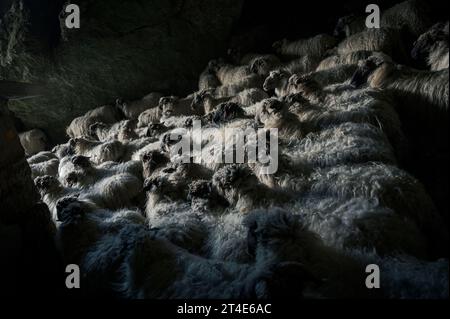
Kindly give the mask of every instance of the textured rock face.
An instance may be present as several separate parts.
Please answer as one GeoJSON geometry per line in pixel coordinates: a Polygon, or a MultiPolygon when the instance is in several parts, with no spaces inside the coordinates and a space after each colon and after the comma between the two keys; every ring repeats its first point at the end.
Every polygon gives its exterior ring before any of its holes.
{"type": "Polygon", "coordinates": [[[44,82],[48,84],[50,93],[46,97],[33,100],[10,103],[10,109],[25,122],[26,126],[42,128],[57,142],[64,138],[64,127],[75,117],[94,107],[112,102],[118,97],[131,98],[139,98],[152,91],[172,92],[180,95],[195,91],[197,75],[210,58],[223,54],[235,19],[239,16],[243,0],[218,0],[214,1],[198,0],[154,0],[150,1],[134,0],[127,1],[115,0],[77,1],[81,8],[81,28],[69,30],[62,28],[62,33],[67,39],[54,48],[51,54],[40,45],[33,42],[22,43],[21,38],[27,38],[27,32],[23,27],[23,21],[27,21],[26,7],[21,11],[17,9],[8,21],[17,29],[14,33],[17,40],[12,58],[0,67],[0,77],[23,81],[44,82]]]}
{"type": "Polygon", "coordinates": [[[58,269],[58,259],[53,242],[53,238],[55,229],[47,207],[39,202],[39,196],[32,181],[30,168],[27,163],[9,112],[6,105],[6,101],[0,99],[0,149],[2,153],[0,157],[0,280],[1,284],[0,295],[24,295],[45,289],[54,290],[58,269]],[[28,271],[32,271],[30,277],[23,275],[28,271]]]}

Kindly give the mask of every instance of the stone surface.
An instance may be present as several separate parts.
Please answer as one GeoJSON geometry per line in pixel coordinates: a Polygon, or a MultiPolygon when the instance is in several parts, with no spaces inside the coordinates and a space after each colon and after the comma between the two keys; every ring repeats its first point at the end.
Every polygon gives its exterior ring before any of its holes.
{"type": "MultiPolygon", "coordinates": [[[[51,136],[54,142],[60,142],[65,139],[64,128],[74,118],[97,106],[111,103],[118,97],[129,99],[139,98],[152,91],[184,95],[196,89],[198,75],[204,67],[208,60],[225,52],[232,27],[241,10],[243,0],[154,0],[150,1],[136,0],[124,1],[116,0],[77,1],[81,8],[81,29],[63,30],[63,34],[69,41],[63,41],[49,53],[33,41],[15,43],[16,51],[11,62],[0,67],[0,77],[16,80],[48,83],[49,93],[47,97],[31,100],[10,102],[10,109],[23,120],[26,126],[42,128],[51,136]]],[[[27,40],[27,31],[23,31],[22,25],[16,25],[18,38],[24,32],[27,40]]],[[[16,21],[24,21],[23,17],[17,11],[14,16],[16,21]]]]}

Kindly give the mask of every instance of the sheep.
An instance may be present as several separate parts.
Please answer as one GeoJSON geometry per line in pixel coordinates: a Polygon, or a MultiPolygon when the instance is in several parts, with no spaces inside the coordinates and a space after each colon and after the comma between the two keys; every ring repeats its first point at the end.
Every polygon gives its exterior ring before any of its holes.
{"type": "Polygon", "coordinates": [[[276,207],[265,210],[257,210],[248,214],[244,222],[248,230],[247,241],[248,251],[255,259],[255,263],[280,262],[299,262],[309,274],[311,285],[305,294],[314,298],[336,298],[374,296],[372,291],[360,284],[365,278],[364,265],[357,260],[331,247],[327,247],[316,234],[308,230],[300,216],[276,207]]]}
{"type": "Polygon", "coordinates": [[[232,164],[223,167],[215,172],[212,178],[213,185],[219,194],[227,200],[229,204],[239,212],[245,213],[259,207],[283,204],[292,200],[292,195],[281,190],[268,188],[266,185],[260,183],[256,177],[249,168],[242,165],[232,164]]]}
{"type": "Polygon", "coordinates": [[[136,132],[135,133],[136,122],[131,120],[124,120],[117,123],[111,125],[97,122],[89,126],[89,136],[93,138],[102,142],[110,140],[117,140],[121,142],[126,142],[137,138],[138,136],[136,132]]]}
{"type": "Polygon", "coordinates": [[[207,66],[202,72],[199,77],[198,86],[199,91],[201,91],[206,90],[211,88],[215,88],[221,85],[220,81],[217,77],[215,73],[215,70],[219,64],[221,64],[224,62],[217,60],[211,60],[208,64],[207,66]]]}
{"type": "Polygon", "coordinates": [[[280,101],[275,98],[271,98],[262,101],[255,117],[256,121],[262,123],[266,129],[277,128],[279,136],[283,138],[294,139],[301,139],[304,135],[302,130],[302,126],[299,120],[296,115],[292,113],[287,110],[287,105],[280,101]]]}
{"type": "Polygon", "coordinates": [[[147,109],[140,114],[139,113],[137,127],[139,128],[146,127],[151,124],[159,123],[162,115],[162,111],[159,106],[158,106],[147,109]]]}
{"type": "Polygon", "coordinates": [[[27,159],[28,164],[37,164],[43,162],[45,162],[52,159],[56,159],[59,157],[52,152],[46,151],[42,151],[28,158],[27,159]]]}
{"type": "MultiPolygon", "coordinates": [[[[430,22],[428,6],[423,3],[425,2],[414,0],[408,0],[400,3],[384,11],[381,16],[380,24],[381,28],[390,28],[403,29],[408,32],[410,36],[417,37],[429,27],[430,22]]],[[[339,19],[334,30],[334,35],[338,37],[349,37],[365,30],[366,28],[365,22],[366,20],[366,16],[349,15],[339,19]]]]}
{"type": "Polygon", "coordinates": [[[163,170],[170,161],[170,158],[160,150],[153,150],[143,153],[142,157],[143,175],[145,179],[155,176],[159,175],[160,171],[163,170]]]}
{"type": "Polygon", "coordinates": [[[96,296],[100,294],[109,296],[116,295],[112,287],[116,278],[116,274],[124,257],[124,253],[133,247],[133,243],[135,239],[135,234],[141,231],[147,231],[144,218],[138,211],[128,210],[109,211],[93,206],[90,202],[73,197],[65,197],[57,202],[57,218],[60,225],[56,234],[59,251],[65,264],[78,264],[83,274],[83,283],[80,292],[85,296],[96,296]]]}
{"type": "Polygon", "coordinates": [[[49,159],[48,161],[39,162],[39,163],[30,164],[31,172],[31,176],[34,180],[36,177],[48,175],[53,176],[57,176],[58,172],[59,162],[59,160],[54,158],[53,159],[49,159]]]}
{"type": "Polygon", "coordinates": [[[70,138],[74,138],[86,136],[89,136],[89,126],[97,122],[103,122],[107,124],[111,124],[117,122],[122,117],[118,108],[114,106],[107,105],[88,111],[85,115],[75,118],[66,129],[66,133],[70,138]]]}
{"type": "Polygon", "coordinates": [[[269,75],[265,80],[263,85],[263,89],[267,92],[274,90],[277,97],[281,97],[285,96],[291,93],[291,88],[289,85],[289,78],[293,75],[289,72],[281,69],[279,70],[271,71],[269,75]]]}
{"type": "Polygon", "coordinates": [[[255,74],[253,74],[240,79],[238,82],[226,85],[222,85],[218,87],[213,90],[213,95],[217,97],[233,97],[237,95],[244,90],[249,89],[258,88],[262,88],[264,80],[262,76],[255,74]]]}
{"type": "Polygon", "coordinates": [[[271,71],[277,68],[281,65],[281,61],[280,60],[277,56],[273,55],[263,55],[253,59],[249,63],[251,73],[252,72],[261,76],[266,77],[269,73],[271,71]]]}
{"type": "Polygon", "coordinates": [[[253,88],[251,89],[246,89],[242,91],[234,97],[226,97],[218,98],[213,95],[214,92],[210,90],[201,91],[194,94],[194,98],[192,102],[191,107],[195,110],[200,110],[199,112],[203,114],[207,114],[215,110],[217,106],[221,103],[230,101],[231,102],[236,102],[241,105],[247,107],[253,105],[258,102],[269,97],[263,90],[257,88],[253,88]]]}
{"type": "Polygon", "coordinates": [[[379,29],[369,29],[350,36],[338,44],[335,51],[336,54],[341,55],[352,52],[364,50],[367,51],[378,51],[386,54],[399,61],[408,61],[408,56],[405,51],[400,31],[392,28],[381,28],[379,29]]]}
{"type": "Polygon", "coordinates": [[[428,258],[426,239],[413,220],[398,214],[388,207],[381,205],[375,200],[358,197],[348,199],[344,198],[314,196],[304,195],[300,201],[290,210],[299,212],[304,224],[309,230],[318,234],[326,245],[342,251],[349,250],[370,251],[376,251],[379,256],[387,256],[398,253],[411,255],[422,258],[428,258]]]}
{"type": "Polygon", "coordinates": [[[339,83],[343,83],[351,79],[358,66],[351,64],[348,65],[340,65],[333,68],[328,69],[309,73],[300,75],[296,74],[291,76],[288,81],[288,86],[290,86],[290,93],[300,93],[298,85],[306,80],[307,83],[319,85],[315,91],[319,91],[321,87],[329,86],[330,85],[339,83]]]}
{"type": "Polygon", "coordinates": [[[290,42],[286,39],[276,42],[272,45],[276,53],[284,56],[293,57],[291,56],[297,57],[307,55],[319,57],[323,56],[325,52],[333,47],[337,44],[337,40],[333,37],[326,34],[320,34],[310,38],[306,39],[302,39],[290,42]]]}
{"type": "Polygon", "coordinates": [[[437,71],[428,72],[415,70],[402,67],[402,66],[387,62],[382,63],[378,65],[369,60],[365,64],[359,67],[352,80],[352,85],[359,86],[367,80],[370,87],[387,91],[393,95],[404,105],[411,105],[410,102],[415,105],[414,112],[421,113],[429,116],[434,113],[437,115],[441,112],[445,113],[448,109],[449,88],[448,87],[448,69],[437,71]]]}
{"type": "Polygon", "coordinates": [[[303,288],[310,279],[300,263],[264,263],[252,265],[221,262],[203,258],[193,255],[171,243],[160,239],[155,239],[146,234],[139,233],[140,237],[136,246],[127,256],[124,266],[121,270],[121,284],[119,290],[126,298],[219,298],[270,298],[284,297],[287,289],[290,293],[296,291],[295,297],[301,298],[303,288]],[[161,264],[165,265],[166,271],[161,272],[161,264]],[[153,275],[158,272],[158,276],[153,275]]]}
{"type": "Polygon", "coordinates": [[[310,167],[332,167],[338,165],[354,163],[362,163],[370,161],[382,162],[388,164],[396,164],[397,162],[394,152],[391,145],[381,130],[370,124],[364,123],[354,123],[349,122],[338,125],[333,125],[327,128],[307,135],[302,139],[297,142],[292,142],[283,148],[283,153],[287,155],[292,161],[301,163],[310,167]]]}
{"type": "Polygon", "coordinates": [[[438,71],[449,67],[449,42],[448,38],[449,34],[449,21],[445,23],[438,23],[434,25],[417,39],[412,50],[411,55],[415,60],[425,60],[431,71],[438,71]]]}
{"type": "Polygon", "coordinates": [[[431,199],[417,180],[407,173],[394,166],[373,162],[354,165],[343,165],[316,171],[311,176],[311,190],[314,194],[318,194],[343,198],[361,197],[370,198],[383,205],[394,210],[398,214],[415,222],[418,227],[429,240],[429,252],[438,253],[440,249],[448,243],[448,232],[442,225],[441,219],[431,199]]]}
{"type": "Polygon", "coordinates": [[[320,71],[328,69],[334,68],[341,65],[357,64],[361,60],[366,60],[372,56],[377,57],[386,61],[390,61],[391,59],[389,56],[381,52],[377,52],[361,50],[362,51],[355,51],[347,53],[340,55],[333,55],[326,58],[322,60],[318,66],[317,65],[316,71],[320,71]]]}
{"type": "Polygon", "coordinates": [[[83,187],[95,184],[95,183],[104,178],[119,174],[127,173],[132,175],[139,179],[142,179],[142,164],[138,161],[129,161],[125,163],[105,162],[97,166],[92,163],[89,158],[81,155],[76,155],[72,156],[69,156],[61,160],[58,170],[58,175],[60,180],[65,186],[76,187],[83,187]]]}
{"type": "Polygon", "coordinates": [[[20,142],[25,152],[25,156],[31,156],[46,150],[48,146],[48,139],[46,135],[42,130],[38,129],[34,129],[26,132],[19,133],[20,142]]]}
{"type": "Polygon", "coordinates": [[[202,115],[201,112],[193,109],[191,107],[194,97],[186,97],[181,99],[175,96],[167,96],[161,98],[159,102],[159,107],[162,113],[162,117],[181,116],[198,115],[202,115]]]}
{"type": "Polygon", "coordinates": [[[123,173],[103,178],[93,185],[83,189],[63,186],[56,177],[50,176],[40,176],[35,179],[35,184],[43,200],[51,212],[54,220],[56,220],[57,214],[57,201],[63,197],[68,196],[77,196],[81,199],[85,199],[93,203],[96,207],[100,207],[112,209],[117,209],[126,207],[133,204],[142,191],[142,182],[137,178],[130,174],[123,173]]]}
{"type": "Polygon", "coordinates": [[[73,149],[70,145],[70,141],[69,141],[66,143],[57,145],[53,148],[51,152],[58,158],[61,159],[67,156],[75,154],[73,149]]]}
{"type": "Polygon", "coordinates": [[[305,55],[305,56],[300,57],[285,63],[280,68],[292,74],[299,73],[308,73],[314,71],[317,67],[319,63],[321,60],[321,58],[314,56],[305,55]]]}
{"type": "Polygon", "coordinates": [[[76,154],[85,156],[90,157],[91,161],[96,164],[100,164],[107,161],[119,161],[124,154],[125,148],[123,144],[119,141],[115,140],[103,142],[89,140],[84,138],[74,138],[69,141],[71,147],[76,154]]]}
{"type": "Polygon", "coordinates": [[[268,210],[259,210],[247,215],[245,222],[248,232],[247,244],[249,252],[255,256],[256,261],[267,262],[268,260],[275,262],[291,261],[301,263],[305,272],[307,272],[310,284],[303,294],[312,298],[346,298],[350,297],[369,298],[412,296],[422,298],[426,296],[441,296],[446,294],[448,271],[448,261],[440,260],[436,262],[425,262],[412,257],[401,255],[387,256],[381,257],[374,253],[354,250],[344,251],[328,246],[315,234],[308,229],[302,216],[291,214],[280,209],[272,209],[268,210]],[[385,275],[380,278],[380,285],[381,289],[371,290],[360,284],[366,277],[364,270],[368,264],[376,264],[385,275]],[[423,282],[427,283],[424,290],[423,282]]]}
{"type": "Polygon", "coordinates": [[[382,14],[380,24],[383,28],[388,27],[401,29],[402,28],[406,29],[412,37],[417,37],[424,32],[425,32],[430,25],[430,14],[429,5],[422,1],[418,0],[406,0],[408,1],[401,2],[386,10],[382,14]]]}
{"type": "Polygon", "coordinates": [[[132,102],[127,102],[121,99],[116,99],[116,106],[122,111],[124,115],[127,119],[134,120],[138,119],[139,115],[146,110],[158,106],[159,100],[162,96],[162,94],[157,92],[152,92],[145,96],[141,100],[137,100],[132,102]]]}
{"type": "Polygon", "coordinates": [[[366,16],[357,16],[353,14],[339,18],[336,24],[333,34],[335,37],[342,38],[348,37],[354,34],[361,32],[365,30],[365,24],[366,16]]]}

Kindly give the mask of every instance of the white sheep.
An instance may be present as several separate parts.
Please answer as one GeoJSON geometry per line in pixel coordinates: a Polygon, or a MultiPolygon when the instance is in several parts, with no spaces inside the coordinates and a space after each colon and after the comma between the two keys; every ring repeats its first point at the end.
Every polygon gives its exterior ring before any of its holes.
{"type": "Polygon", "coordinates": [[[292,200],[292,195],[288,192],[277,189],[272,189],[259,182],[257,178],[249,168],[242,165],[233,164],[225,166],[215,172],[212,179],[213,185],[219,194],[225,198],[229,203],[233,207],[239,212],[245,213],[259,207],[280,205],[292,200]]]}
{"type": "Polygon", "coordinates": [[[116,106],[122,111],[126,118],[134,120],[138,118],[141,113],[148,109],[158,106],[159,100],[162,96],[162,94],[157,92],[152,92],[142,98],[142,99],[130,102],[124,101],[121,99],[116,100],[116,106]]]}
{"type": "Polygon", "coordinates": [[[130,174],[123,173],[103,178],[93,185],[85,188],[75,188],[63,186],[56,177],[50,176],[40,176],[35,179],[36,186],[41,195],[42,200],[46,203],[50,210],[55,221],[57,216],[57,201],[63,197],[70,196],[75,196],[89,201],[93,203],[98,207],[113,209],[117,209],[132,206],[142,191],[142,181],[130,174]]]}
{"type": "Polygon", "coordinates": [[[192,102],[191,107],[196,110],[200,110],[200,113],[207,114],[215,110],[218,105],[224,102],[235,102],[245,107],[251,106],[260,101],[264,99],[268,98],[268,96],[262,89],[256,88],[250,89],[245,89],[235,96],[233,97],[216,97],[213,95],[213,91],[209,90],[198,92],[194,94],[194,98],[192,102]]]}
{"type": "Polygon", "coordinates": [[[386,61],[392,60],[389,56],[381,52],[377,52],[361,50],[362,51],[354,51],[347,53],[339,55],[333,55],[326,58],[322,60],[318,66],[317,65],[316,71],[319,71],[334,68],[341,65],[345,65],[352,64],[357,65],[360,60],[365,60],[372,56],[377,57],[386,61]]]}
{"type": "Polygon", "coordinates": [[[20,143],[24,149],[26,156],[31,156],[46,150],[48,146],[48,139],[46,135],[42,130],[38,129],[34,129],[32,130],[20,133],[19,134],[20,143]]]}
{"type": "Polygon", "coordinates": [[[136,128],[136,122],[132,120],[124,120],[113,124],[106,124],[101,122],[97,122],[93,124],[89,127],[89,136],[93,138],[102,142],[110,140],[117,140],[123,142],[130,141],[137,138],[138,136],[135,130],[136,128]]]}
{"type": "Polygon", "coordinates": [[[125,153],[125,149],[124,144],[119,141],[115,140],[108,141],[104,142],[94,141],[83,138],[74,138],[69,141],[70,144],[75,153],[79,155],[83,155],[89,157],[94,164],[99,164],[108,161],[119,161],[125,153]]]}
{"type": "Polygon", "coordinates": [[[262,88],[266,91],[270,91],[274,90],[277,97],[281,97],[285,96],[291,93],[293,93],[292,89],[289,84],[289,78],[293,75],[289,72],[281,69],[279,70],[271,71],[269,75],[265,80],[262,88]]]}
{"type": "Polygon", "coordinates": [[[405,46],[403,43],[403,39],[399,30],[390,28],[381,28],[379,29],[369,29],[352,35],[338,44],[335,51],[340,55],[358,51],[379,51],[384,53],[399,61],[404,61],[408,59],[408,55],[405,51],[405,46]]]}
{"type": "Polygon", "coordinates": [[[57,159],[53,158],[46,161],[41,162],[32,164],[30,164],[31,172],[31,176],[34,180],[36,177],[48,175],[53,176],[57,176],[58,172],[59,163],[59,159],[57,159]]]}
{"type": "Polygon", "coordinates": [[[304,136],[304,132],[302,130],[302,125],[297,116],[289,111],[287,105],[275,98],[271,98],[262,101],[259,105],[259,107],[255,117],[256,121],[262,123],[266,129],[271,129],[276,128],[280,137],[291,139],[300,139],[304,136]]]}
{"type": "Polygon", "coordinates": [[[53,159],[57,159],[58,157],[53,152],[47,151],[42,151],[28,158],[27,159],[28,164],[36,164],[47,161],[53,159]]]}
{"type": "Polygon", "coordinates": [[[119,109],[115,106],[107,105],[88,111],[85,115],[75,118],[66,129],[66,132],[69,137],[74,138],[80,137],[89,136],[89,126],[97,122],[103,122],[107,124],[111,124],[116,122],[121,119],[121,115],[119,109]]]}
{"type": "Polygon", "coordinates": [[[159,106],[157,106],[148,109],[142,112],[138,117],[138,122],[137,126],[140,128],[145,127],[151,124],[158,123],[160,122],[160,119],[162,115],[162,111],[159,106]]]}
{"type": "Polygon", "coordinates": [[[336,45],[337,41],[335,38],[326,34],[320,34],[313,37],[305,39],[301,39],[294,41],[290,42],[286,39],[279,41],[274,43],[273,46],[277,54],[278,54],[290,57],[297,57],[307,55],[319,57],[323,56],[326,51],[332,48],[336,45]]]}

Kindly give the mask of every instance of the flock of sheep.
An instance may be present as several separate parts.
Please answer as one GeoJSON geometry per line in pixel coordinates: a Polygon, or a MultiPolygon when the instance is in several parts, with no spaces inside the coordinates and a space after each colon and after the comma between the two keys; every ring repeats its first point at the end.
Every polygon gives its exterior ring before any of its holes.
{"type": "MultiPolygon", "coordinates": [[[[405,156],[405,135],[397,112],[406,108],[426,120],[448,113],[448,22],[434,24],[415,1],[407,1],[383,12],[380,29],[365,29],[363,17],[352,16],[339,19],[334,36],[323,34],[294,41],[284,40],[274,43],[274,53],[256,54],[232,49],[226,58],[211,61],[200,75],[198,91],[184,98],[152,93],[137,101],[117,100],[115,104],[99,107],[73,120],[66,132],[71,140],[46,152],[46,136],[37,129],[20,135],[37,188],[51,212],[57,228],[57,244],[65,264],[77,264],[81,268],[83,292],[89,295],[110,295],[128,298],[258,298],[279,297],[334,298],[338,297],[433,298],[448,297],[448,230],[433,202],[420,182],[399,166],[399,159],[405,156]],[[264,174],[260,163],[230,164],[205,162],[175,163],[170,155],[176,145],[167,135],[179,128],[186,128],[190,135],[193,120],[198,120],[215,135],[230,127],[277,128],[279,141],[278,169],[275,174],[264,174]],[[381,273],[381,289],[366,289],[366,267],[369,263],[378,265],[381,273]],[[429,70],[417,70],[408,66],[410,45],[414,57],[427,63],[429,70]]],[[[191,137],[210,147],[211,135],[191,137]]]]}

